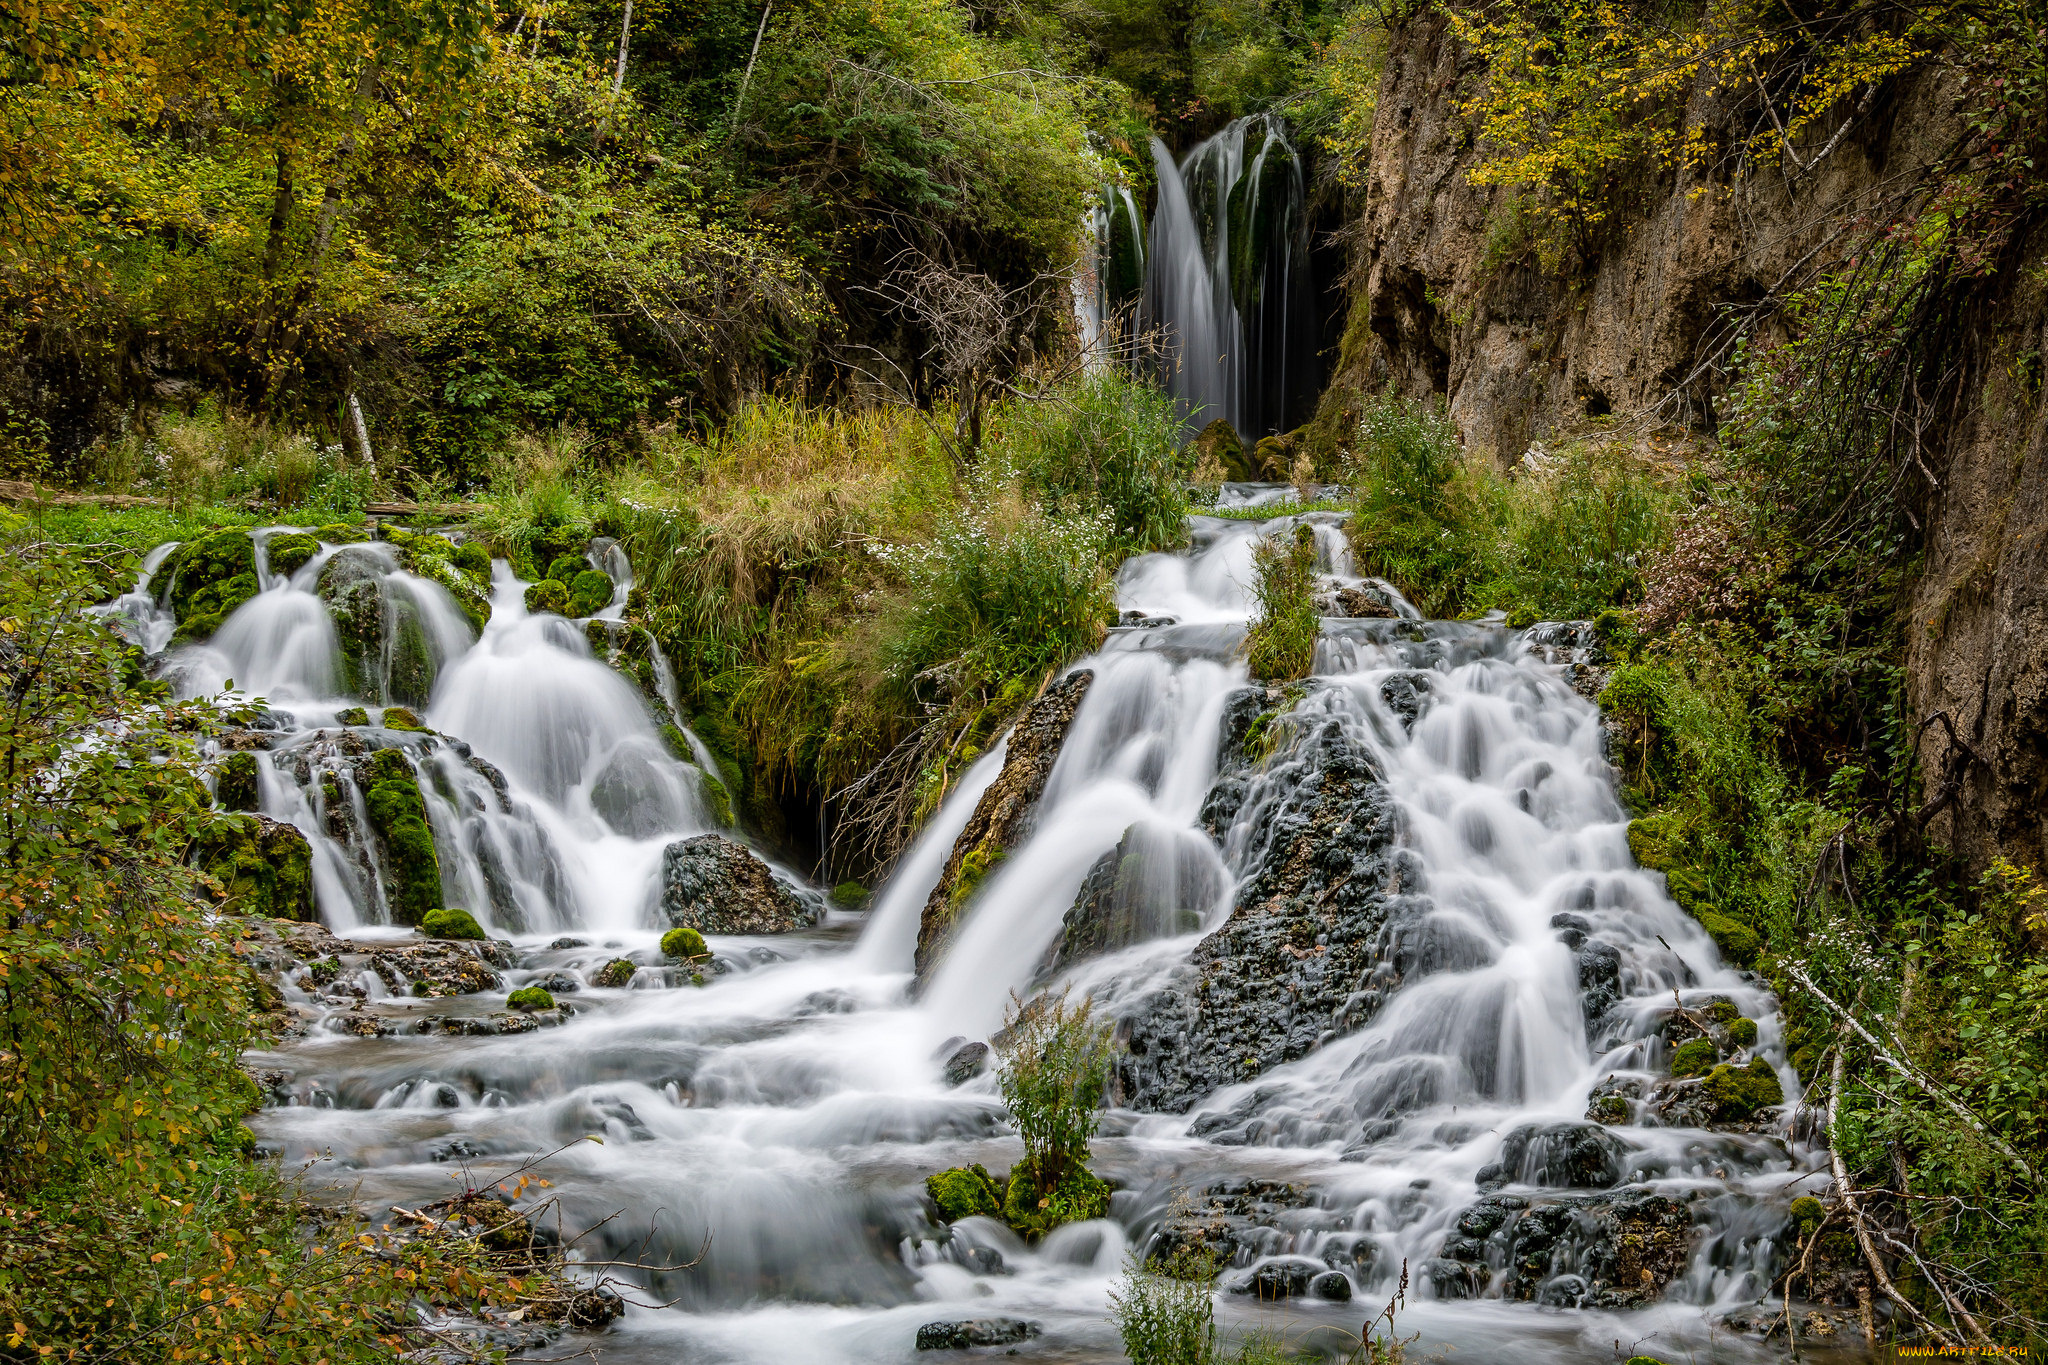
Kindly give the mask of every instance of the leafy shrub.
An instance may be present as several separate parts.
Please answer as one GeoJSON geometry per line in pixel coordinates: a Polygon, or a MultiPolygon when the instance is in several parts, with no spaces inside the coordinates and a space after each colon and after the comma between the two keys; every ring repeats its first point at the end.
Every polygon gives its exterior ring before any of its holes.
{"type": "Polygon", "coordinates": [[[1111,1059],[1110,1025],[1094,1020],[1091,1000],[1072,1005],[1065,990],[1057,997],[1040,997],[1027,1004],[1014,997],[996,1042],[1003,1057],[997,1083],[1024,1145],[1024,1156],[1011,1175],[1004,1208],[1014,1225],[1042,1232],[1065,1221],[1102,1215],[1107,1205],[1107,1189],[1086,1170],[1089,1140],[1096,1130],[1111,1059]]]}
{"type": "Polygon", "coordinates": [[[1212,1257],[1185,1246],[1159,1272],[1148,1271],[1138,1256],[1130,1258],[1121,1282],[1110,1293],[1111,1310],[1131,1365],[1210,1365],[1215,1358],[1214,1296],[1215,1263],[1212,1257]]]}
{"type": "Polygon", "coordinates": [[[1179,425],[1170,400],[1161,390],[1117,372],[1094,373],[1070,389],[1038,402],[1016,402],[998,411],[994,438],[984,447],[984,462],[1037,490],[1049,511],[1103,509],[1109,520],[1108,545],[1119,554],[1153,551],[1181,543],[1186,534],[1188,459],[1182,452],[1179,425]]]}
{"type": "Polygon", "coordinates": [[[1574,444],[1497,495],[1504,519],[1504,538],[1497,579],[1474,590],[1487,606],[1521,607],[1539,618],[1589,619],[1604,608],[1633,603],[1642,597],[1644,568],[1667,537],[1669,495],[1647,468],[1623,444],[1574,444]]]}
{"type": "Polygon", "coordinates": [[[1292,537],[1284,543],[1275,537],[1262,538],[1255,550],[1257,613],[1250,625],[1243,646],[1251,676],[1271,682],[1302,678],[1312,671],[1321,630],[1321,617],[1313,596],[1316,586],[1315,545],[1312,527],[1304,523],[1296,526],[1292,537]]]}

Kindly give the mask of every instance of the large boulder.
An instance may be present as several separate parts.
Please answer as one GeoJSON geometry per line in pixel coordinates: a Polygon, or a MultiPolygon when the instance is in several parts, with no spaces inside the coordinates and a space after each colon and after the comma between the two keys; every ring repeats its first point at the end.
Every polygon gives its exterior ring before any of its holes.
{"type": "Polygon", "coordinates": [[[766,864],[741,844],[717,835],[701,835],[671,843],[663,853],[662,909],[671,925],[712,934],[771,934],[806,928],[816,922],[815,912],[774,876],[766,864]]]}
{"type": "Polygon", "coordinates": [[[214,633],[229,614],[259,592],[253,541],[244,531],[220,531],[180,545],[159,569],[157,577],[166,584],[165,598],[178,623],[175,640],[179,643],[203,639],[214,633]]]}
{"type": "Polygon", "coordinates": [[[1205,913],[1224,892],[1226,874],[1211,845],[1199,834],[1136,824],[1089,871],[1064,919],[1061,938],[1054,944],[1039,975],[1045,980],[1074,963],[1145,940],[1192,932],[1200,927],[1205,913]]]}
{"type": "MultiPolygon", "coordinates": [[[[1256,851],[1229,920],[1202,941],[1162,988],[1126,1012],[1113,1084],[1115,1103],[1151,1112],[1183,1112],[1207,1094],[1305,1055],[1327,1036],[1353,1031],[1376,1015],[1382,994],[1372,987],[1383,930],[1401,905],[1408,873],[1397,850],[1398,818],[1370,754],[1347,739],[1339,722],[1328,718],[1290,726],[1283,787],[1269,800],[1247,801],[1242,773],[1224,772],[1203,819],[1219,835],[1233,824],[1240,808],[1256,812],[1245,845],[1256,851]]],[[[1214,1120],[1225,1128],[1250,1119],[1250,1110],[1214,1120]]],[[[1360,1095],[1360,1104],[1377,1105],[1375,1097],[1360,1095]]]]}
{"type": "Polygon", "coordinates": [[[1525,1124],[1513,1129],[1504,1140],[1498,1160],[1478,1172],[1477,1183],[1482,1192],[1510,1183],[1561,1189],[1606,1189],[1618,1184],[1625,1173],[1628,1148],[1605,1128],[1593,1123],[1563,1122],[1545,1125],[1525,1124]]]}
{"type": "Polygon", "coordinates": [[[382,581],[388,571],[383,552],[368,546],[347,546],[334,553],[321,569],[316,592],[326,605],[340,641],[346,687],[353,694],[381,701],[384,647],[386,627],[382,581]]]}
{"type": "Polygon", "coordinates": [[[249,915],[309,922],[319,920],[313,887],[310,844],[294,826],[256,814],[242,814],[220,820],[195,842],[195,862],[221,883],[224,909],[249,915]]]}
{"type": "Polygon", "coordinates": [[[920,981],[928,975],[955,922],[979,885],[1023,838],[1075,715],[1093,678],[1093,673],[1082,669],[1058,681],[1028,706],[1010,732],[1003,770],[977,803],[922,911],[914,967],[920,981]]]}
{"type": "Polygon", "coordinates": [[[1466,1208],[1454,1222],[1438,1259],[1427,1272],[1442,1297],[1465,1297],[1493,1291],[1508,1301],[1536,1301],[1553,1306],[1622,1309],[1657,1302],[1667,1285],[1685,1273],[1699,1236],[1691,1199],[1630,1189],[1615,1193],[1563,1196],[1537,1200],[1499,1194],[1466,1208]],[[1468,1294],[1445,1294],[1446,1282],[1465,1285],[1468,1294]]]}
{"type": "Polygon", "coordinates": [[[1205,425],[1189,444],[1187,452],[1199,482],[1242,482],[1255,480],[1257,473],[1234,426],[1227,419],[1217,418],[1205,425]]]}

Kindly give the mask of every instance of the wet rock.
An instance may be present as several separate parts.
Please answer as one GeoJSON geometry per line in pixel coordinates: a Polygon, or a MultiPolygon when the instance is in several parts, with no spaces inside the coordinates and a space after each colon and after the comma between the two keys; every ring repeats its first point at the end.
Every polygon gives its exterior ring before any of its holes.
{"type": "Polygon", "coordinates": [[[1317,1201],[1303,1184],[1262,1179],[1236,1179],[1211,1186],[1186,1207],[1176,1210],[1161,1226],[1146,1249],[1146,1260],[1153,1264],[1167,1263],[1185,1252],[1212,1257],[1219,1264],[1246,1264],[1286,1244],[1288,1233],[1313,1220],[1317,1201]]]}
{"type": "Polygon", "coordinates": [[[388,570],[384,552],[368,546],[348,546],[339,550],[323,564],[316,587],[317,594],[326,604],[340,641],[346,686],[351,693],[382,701],[382,664],[385,636],[382,581],[388,570]]]}
{"type": "Polygon", "coordinates": [[[1010,733],[1003,770],[977,803],[923,909],[915,957],[915,969],[920,982],[929,973],[959,913],[986,875],[1022,840],[1069,729],[1094,675],[1082,669],[1056,682],[1025,709],[1010,733]]]}
{"type": "Polygon", "coordinates": [[[606,963],[591,979],[593,987],[609,989],[619,989],[629,986],[637,970],[637,965],[629,959],[619,958],[606,963]]]}
{"type": "Polygon", "coordinates": [[[1352,618],[1392,618],[1398,614],[1382,593],[1368,587],[1354,586],[1339,589],[1335,595],[1337,604],[1341,609],[1337,614],[1352,618]]]}
{"type": "Polygon", "coordinates": [[[571,1327],[586,1331],[598,1329],[622,1316],[625,1310],[624,1301],[618,1293],[604,1286],[581,1290],[571,1299],[564,1321],[571,1327]]]}
{"type": "Polygon", "coordinates": [[[1511,1131],[1504,1140],[1498,1161],[1478,1171],[1477,1184],[1484,1193],[1509,1182],[1559,1189],[1601,1189],[1613,1187],[1623,1177],[1628,1148],[1604,1127],[1583,1123],[1561,1123],[1546,1125],[1524,1125],[1511,1131]]]}
{"type": "Polygon", "coordinates": [[[1226,874],[1208,841],[1143,823],[1127,829],[1116,847],[1103,855],[1090,869],[1063,921],[1063,929],[1037,974],[1042,982],[1075,963],[1142,941],[1192,932],[1224,891],[1226,874]]]}
{"type": "MultiPolygon", "coordinates": [[[[1306,1054],[1324,1038],[1368,1023],[1378,1004],[1360,999],[1359,988],[1379,963],[1381,934],[1404,876],[1396,854],[1397,815],[1369,755],[1349,742],[1335,720],[1325,720],[1296,734],[1271,798],[1261,805],[1247,843],[1257,850],[1228,921],[1200,942],[1163,988],[1129,1008],[1118,1031],[1124,1047],[1116,1062],[1113,1101],[1121,1106],[1155,1112],[1183,1112],[1205,1095],[1306,1054]]],[[[1208,1130],[1218,1141],[1232,1138],[1227,1123],[1208,1130]]],[[[1235,1137],[1251,1141],[1247,1117],[1235,1137]]]]}
{"type": "Polygon", "coordinates": [[[1332,1270],[1316,1275],[1308,1283],[1308,1293],[1310,1297],[1331,1302],[1345,1302],[1351,1300],[1353,1292],[1350,1279],[1341,1272],[1332,1270]]]}
{"type": "Polygon", "coordinates": [[[589,946],[589,940],[573,937],[561,937],[549,943],[548,947],[552,950],[562,950],[585,947],[589,946]]]}
{"type": "Polygon", "coordinates": [[[817,918],[812,910],[773,875],[767,865],[742,845],[718,835],[702,835],[672,843],[664,850],[662,908],[671,925],[717,934],[772,934],[810,927],[817,918]]]}
{"type": "Polygon", "coordinates": [[[1251,1273],[1230,1286],[1230,1293],[1251,1295],[1262,1301],[1278,1301],[1307,1296],[1312,1281],[1328,1273],[1321,1262],[1305,1257],[1286,1257],[1267,1260],[1255,1267],[1251,1273]]]}
{"type": "Polygon", "coordinates": [[[1040,1336],[1042,1327],[1034,1321],[1009,1318],[987,1318],[960,1321],[927,1323],[918,1329],[914,1345],[917,1350],[967,1349],[982,1346],[1010,1345],[1040,1336]]]}
{"type": "Polygon", "coordinates": [[[394,924],[418,925],[429,912],[442,909],[440,868],[424,802],[412,769],[402,749],[387,748],[374,751],[367,766],[364,802],[370,824],[379,836],[387,903],[394,924]]]}
{"type": "Polygon", "coordinates": [[[165,599],[179,624],[172,643],[185,643],[210,637],[228,616],[259,592],[253,542],[244,531],[221,531],[181,544],[159,568],[153,581],[166,584],[165,599]]]}
{"type": "Polygon", "coordinates": [[[295,827],[257,814],[242,814],[220,820],[195,840],[193,861],[222,884],[222,908],[235,913],[314,923],[319,917],[313,889],[311,846],[295,827]]]}
{"type": "Polygon", "coordinates": [[[1421,1262],[1417,1269],[1417,1277],[1420,1282],[1429,1286],[1436,1298],[1444,1300],[1461,1300],[1479,1297],[1484,1281],[1485,1270],[1481,1267],[1445,1258],[1433,1258],[1421,1262]]]}
{"type": "Polygon", "coordinates": [[[556,970],[533,979],[529,984],[555,995],[575,993],[581,989],[581,980],[575,975],[567,971],[556,970]]]}
{"type": "Polygon", "coordinates": [[[1572,1295],[1574,1305],[1605,1310],[1632,1307],[1659,1300],[1666,1285],[1684,1273],[1698,1237],[1692,1205],[1684,1199],[1637,1190],[1528,1200],[1499,1195],[1461,1212],[1437,1260],[1425,1263],[1425,1275],[1441,1278],[1438,1297],[1466,1297],[1495,1291],[1509,1301],[1534,1301],[1547,1291],[1556,1301],[1572,1295]],[[1441,1283],[1451,1283],[1468,1292],[1443,1293],[1441,1283]]]}
{"type": "Polygon", "coordinates": [[[985,1042],[973,1041],[962,1044],[949,1053],[942,1064],[942,1075],[947,1085],[958,1086],[986,1071],[989,1065],[990,1049],[985,1042]]]}
{"type": "Polygon", "coordinates": [[[1400,721],[1405,729],[1412,731],[1414,725],[1428,705],[1431,694],[1431,683],[1428,674],[1419,672],[1394,673],[1381,682],[1381,700],[1400,721]]]}
{"type": "Polygon", "coordinates": [[[1596,1037],[1609,1012],[1622,999],[1621,955],[1614,946],[1593,939],[1585,943],[1576,953],[1578,979],[1588,1035],[1596,1037]]]}
{"type": "Polygon", "coordinates": [[[1634,1121],[1644,1095],[1644,1083],[1636,1078],[1609,1076],[1596,1083],[1590,1094],[1586,1118],[1590,1121],[1612,1126],[1626,1125],[1634,1121]]]}
{"type": "Polygon", "coordinates": [[[396,993],[408,993],[417,997],[436,998],[498,990],[502,984],[499,976],[470,943],[453,940],[435,940],[430,942],[377,949],[368,956],[368,966],[396,993]]]}
{"type": "Polygon", "coordinates": [[[1118,626],[1125,628],[1158,628],[1177,624],[1177,618],[1167,615],[1152,615],[1136,610],[1125,610],[1119,615],[1118,626]]]}

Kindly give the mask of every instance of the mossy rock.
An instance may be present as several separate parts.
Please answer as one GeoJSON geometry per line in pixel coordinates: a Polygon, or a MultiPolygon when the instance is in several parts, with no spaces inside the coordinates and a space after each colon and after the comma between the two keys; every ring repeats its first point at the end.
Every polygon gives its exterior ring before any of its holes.
{"type": "Polygon", "coordinates": [[[211,637],[234,611],[261,591],[253,571],[208,586],[189,596],[186,607],[178,613],[179,623],[172,643],[191,643],[211,637]]]}
{"type": "Polygon", "coordinates": [[[569,615],[570,599],[568,589],[559,581],[552,579],[544,579],[527,587],[524,597],[525,607],[530,614],[552,614],[565,616],[569,615]]]}
{"type": "Polygon", "coordinates": [[[1187,467],[1199,469],[1208,463],[1220,468],[1226,481],[1244,482],[1256,479],[1257,475],[1240,436],[1227,419],[1218,418],[1205,425],[1189,444],[1186,453],[1187,467]]]}
{"type": "Polygon", "coordinates": [[[941,1220],[949,1224],[969,1216],[1002,1217],[1002,1189],[984,1167],[978,1164],[941,1171],[926,1178],[925,1185],[941,1220]]]}
{"type": "Polygon", "coordinates": [[[551,993],[544,989],[536,986],[529,986],[511,992],[508,996],[507,1003],[509,1007],[522,1013],[555,1009],[555,1001],[551,993]]]}
{"type": "MultiPolygon", "coordinates": [[[[205,615],[222,616],[223,595],[228,585],[246,578],[249,588],[241,600],[254,595],[256,569],[254,543],[245,531],[228,530],[215,532],[181,544],[158,570],[162,580],[169,585],[166,598],[184,633],[191,618],[205,615]]],[[[230,594],[241,591],[239,584],[230,594]]]]}
{"type": "Polygon", "coordinates": [[[1731,1043],[1739,1047],[1754,1047],[1758,1037],[1758,1026],[1755,1020],[1747,1018],[1737,1018],[1728,1025],[1728,1036],[1731,1043]]]}
{"type": "Polygon", "coordinates": [[[978,846],[967,853],[962,860],[958,876],[950,896],[951,903],[956,909],[966,904],[990,874],[1000,866],[1006,855],[1006,850],[978,846]]]}
{"type": "Polygon", "coordinates": [[[319,551],[319,542],[314,536],[302,533],[286,532],[271,536],[266,543],[266,555],[271,573],[288,577],[309,562],[319,551]]]}
{"type": "Polygon", "coordinates": [[[609,605],[614,592],[614,586],[610,577],[599,570],[585,569],[568,581],[570,608],[566,614],[578,618],[588,618],[609,605]]]}
{"type": "Polygon", "coordinates": [[[866,908],[871,898],[871,893],[867,887],[856,881],[845,881],[832,888],[831,897],[833,903],[845,909],[857,911],[866,908]]]}
{"type": "Polygon", "coordinates": [[[592,569],[585,555],[574,553],[563,553],[554,557],[548,565],[544,577],[567,585],[572,584],[579,575],[592,569]]]}
{"type": "Polygon", "coordinates": [[[1718,1050],[1713,1042],[1706,1038],[1695,1038],[1682,1044],[1674,1051],[1671,1063],[1671,1073],[1674,1078],[1683,1079],[1704,1075],[1714,1067],[1719,1060],[1718,1050]]]}
{"type": "Polygon", "coordinates": [[[466,542],[455,547],[449,561],[459,570],[468,575],[482,588],[488,588],[491,576],[491,557],[483,546],[475,542],[466,542]]]}
{"type": "Polygon", "coordinates": [[[432,733],[414,711],[404,706],[391,706],[383,709],[380,719],[380,727],[388,729],[409,732],[432,733]]]}
{"type": "Polygon", "coordinates": [[[1596,1097],[1589,1107],[1588,1118],[1603,1125],[1614,1126],[1626,1124],[1631,1116],[1630,1104],[1623,1096],[1610,1094],[1596,1097]]]}
{"type": "Polygon", "coordinates": [[[362,707],[358,706],[345,708],[338,712],[336,717],[337,723],[343,726],[358,727],[367,726],[369,722],[367,710],[362,707]]]}
{"type": "Polygon", "coordinates": [[[600,988],[619,989],[629,986],[637,970],[637,964],[626,958],[617,958],[608,962],[590,978],[592,985],[600,988]]]}
{"type": "Polygon", "coordinates": [[[329,558],[321,570],[316,592],[328,608],[340,644],[347,690],[382,700],[381,679],[385,637],[383,566],[372,550],[345,548],[329,558]]]}
{"type": "Polygon", "coordinates": [[[1078,1162],[1070,1162],[1054,1190],[1044,1191],[1032,1174],[1028,1160],[1014,1168],[1004,1192],[1003,1218],[1017,1233],[1033,1240],[1065,1224],[1107,1216],[1112,1187],[1078,1162]]]}
{"type": "Polygon", "coordinates": [[[392,593],[388,621],[388,648],[384,666],[386,698],[406,706],[423,707],[429,700],[438,670],[438,661],[424,618],[416,601],[407,592],[392,593]]]}
{"type": "Polygon", "coordinates": [[[701,933],[694,928],[678,927],[665,932],[660,941],[660,951],[669,959],[681,962],[692,962],[707,959],[710,955],[710,950],[701,933]]]}
{"type": "Polygon", "coordinates": [[[362,524],[336,523],[315,528],[313,535],[321,542],[336,546],[363,543],[370,539],[370,529],[362,524]]]}
{"type": "Polygon", "coordinates": [[[1782,1104],[1784,1100],[1782,1086],[1774,1070],[1764,1058],[1753,1058],[1747,1066],[1740,1068],[1727,1064],[1718,1065],[1705,1077],[1704,1088],[1714,1105],[1716,1116],[1724,1120],[1741,1120],[1751,1118],[1760,1110],[1782,1104]]]}
{"type": "Polygon", "coordinates": [[[1752,965],[1762,946],[1761,938],[1754,930],[1729,917],[1710,910],[1703,910],[1696,913],[1697,920],[1717,945],[1724,957],[1739,966],[1752,965]]]}
{"type": "Polygon", "coordinates": [[[473,915],[466,909],[446,908],[427,912],[420,920],[420,930],[431,937],[439,939],[480,941],[486,939],[486,934],[473,915]]]}
{"type": "Polygon", "coordinates": [[[215,800],[224,809],[234,811],[253,811],[258,807],[259,778],[257,761],[253,755],[245,752],[235,752],[223,758],[216,769],[215,800]]]}
{"type": "Polygon", "coordinates": [[[257,815],[245,814],[222,819],[194,841],[194,862],[219,881],[224,889],[224,908],[241,914],[314,923],[319,918],[313,883],[311,847],[295,827],[257,815]]]}
{"type": "Polygon", "coordinates": [[[1733,1001],[1725,997],[1716,997],[1707,1002],[1703,1008],[1706,1017],[1715,1024],[1726,1025],[1731,1024],[1740,1017],[1740,1011],[1733,1001]]]}
{"type": "Polygon", "coordinates": [[[403,754],[395,749],[381,749],[372,756],[364,802],[371,822],[383,844],[386,897],[394,923],[419,925],[428,912],[443,908],[439,863],[424,803],[413,773],[403,754]]]}
{"type": "Polygon", "coordinates": [[[1794,1199],[1789,1209],[1790,1222],[1798,1229],[1802,1239],[1811,1236],[1812,1232],[1826,1217],[1826,1208],[1819,1199],[1809,1194],[1794,1199]]]}
{"type": "Polygon", "coordinates": [[[1262,436],[1254,446],[1248,461],[1261,480],[1271,482],[1289,482],[1295,445],[1292,434],[1262,436]]]}

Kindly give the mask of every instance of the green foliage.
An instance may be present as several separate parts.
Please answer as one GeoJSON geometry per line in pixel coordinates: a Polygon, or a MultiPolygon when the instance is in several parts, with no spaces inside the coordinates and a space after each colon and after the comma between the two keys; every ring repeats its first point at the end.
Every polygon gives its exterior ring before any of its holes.
{"type": "Polygon", "coordinates": [[[1188,461],[1180,447],[1179,423],[1164,392],[1115,372],[1087,376],[1070,390],[1042,403],[1016,402],[998,411],[982,459],[990,468],[1037,491],[1051,513],[1069,507],[1106,510],[1109,521],[1109,549],[1120,555],[1164,549],[1182,543],[1186,531],[1188,461]]]}
{"type": "Polygon", "coordinates": [[[1072,1005],[1064,991],[1057,997],[1041,996],[1028,1004],[1014,998],[996,1043],[1003,1058],[997,1083],[1024,1145],[1024,1158],[1012,1173],[1005,1199],[1005,1214],[1014,1225],[1040,1233],[1067,1221],[1101,1216],[1107,1209],[1108,1188],[1087,1171],[1088,1143],[1096,1129],[1111,1060],[1110,1025],[1094,1020],[1091,1000],[1072,1005]]]}
{"type": "Polygon", "coordinates": [[[394,923],[420,925],[427,913],[443,908],[439,863],[422,796],[411,766],[399,749],[380,749],[372,756],[364,799],[370,823],[381,839],[384,852],[385,892],[394,923]]]}
{"type": "Polygon", "coordinates": [[[1157,1271],[1149,1271],[1135,1254],[1127,1264],[1124,1276],[1109,1296],[1112,1314],[1131,1365],[1210,1365],[1216,1358],[1213,1285],[1217,1271],[1213,1256],[1185,1246],[1157,1271]]]}
{"type": "Polygon", "coordinates": [[[439,939],[466,940],[484,940],[487,936],[472,914],[465,909],[447,908],[428,911],[421,919],[419,927],[427,936],[439,939]]]}
{"type": "Polygon", "coordinates": [[[216,823],[194,838],[192,857],[220,884],[223,907],[235,913],[316,923],[319,917],[314,895],[311,848],[303,835],[290,825],[246,815],[216,823]]]}
{"type": "Polygon", "coordinates": [[[978,1164],[938,1172],[926,1178],[925,1187],[942,1220],[948,1223],[973,1215],[1001,1219],[1003,1190],[982,1165],[978,1164]]]}
{"type": "Polygon", "coordinates": [[[665,932],[660,941],[660,951],[669,959],[685,963],[703,961],[711,956],[708,947],[700,932],[693,928],[679,927],[665,932]]]}
{"type": "Polygon", "coordinates": [[[1490,576],[1494,555],[1483,496],[1492,489],[1463,459],[1458,432],[1438,401],[1403,400],[1388,396],[1369,405],[1358,427],[1348,477],[1352,485],[1355,511],[1346,526],[1360,571],[1390,581],[1428,616],[1449,616],[1467,604],[1476,585],[1490,576]]]}
{"type": "Polygon", "coordinates": [[[250,753],[234,752],[222,758],[215,770],[215,800],[222,809],[234,811],[252,811],[258,806],[259,778],[256,758],[250,753]]]}
{"type": "Polygon", "coordinates": [[[1263,538],[1255,550],[1257,612],[1248,629],[1243,648],[1252,677],[1270,681],[1285,681],[1305,677],[1313,670],[1322,621],[1313,596],[1316,586],[1315,545],[1312,527],[1304,523],[1296,526],[1291,541],[1283,544],[1277,537],[1263,538]]]}
{"type": "Polygon", "coordinates": [[[1704,1038],[1694,1038],[1680,1045],[1673,1053],[1670,1068],[1672,1076],[1682,1079],[1703,1075],[1714,1068],[1719,1059],[1718,1051],[1711,1040],[1704,1038]]]}
{"type": "Polygon", "coordinates": [[[508,995],[507,1003],[510,1008],[523,1013],[528,1013],[554,1009],[556,1003],[551,993],[540,987],[530,986],[511,991],[508,995]]]}

